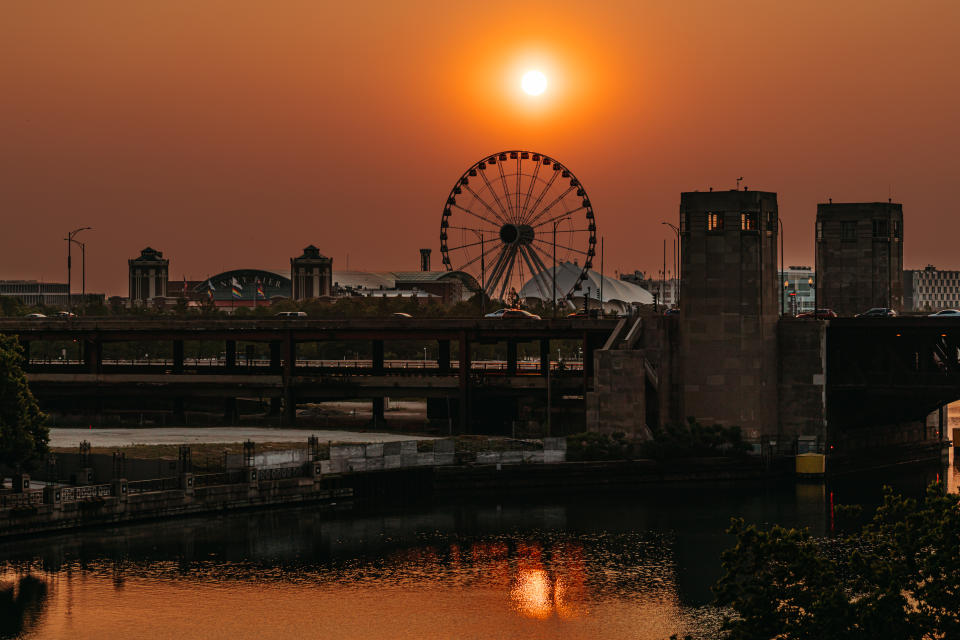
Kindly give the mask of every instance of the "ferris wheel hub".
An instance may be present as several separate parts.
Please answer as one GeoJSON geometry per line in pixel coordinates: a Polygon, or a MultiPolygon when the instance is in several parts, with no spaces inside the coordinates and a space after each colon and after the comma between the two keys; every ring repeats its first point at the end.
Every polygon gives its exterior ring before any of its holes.
{"type": "Polygon", "coordinates": [[[502,242],[507,245],[520,245],[518,244],[531,245],[535,237],[534,229],[530,225],[524,224],[504,224],[501,228],[499,234],[502,242]]]}

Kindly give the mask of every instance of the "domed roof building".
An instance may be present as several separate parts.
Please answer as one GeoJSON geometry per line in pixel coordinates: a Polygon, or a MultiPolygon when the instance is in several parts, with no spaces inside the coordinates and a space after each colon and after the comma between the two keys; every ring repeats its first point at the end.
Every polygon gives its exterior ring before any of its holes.
{"type": "MultiPolygon", "coordinates": [[[[588,270],[586,280],[582,283],[579,291],[572,291],[572,299],[567,302],[567,306],[579,308],[583,306],[584,299],[588,294],[592,304],[599,302],[602,293],[603,308],[606,312],[619,313],[627,313],[631,308],[642,305],[654,305],[653,294],[640,286],[621,280],[604,276],[594,270],[588,270]]],[[[530,300],[534,299],[549,303],[553,286],[552,268],[535,275],[524,284],[519,293],[521,299],[530,300]]],[[[556,266],[556,298],[560,299],[575,286],[583,268],[575,263],[563,262],[556,266]]]]}

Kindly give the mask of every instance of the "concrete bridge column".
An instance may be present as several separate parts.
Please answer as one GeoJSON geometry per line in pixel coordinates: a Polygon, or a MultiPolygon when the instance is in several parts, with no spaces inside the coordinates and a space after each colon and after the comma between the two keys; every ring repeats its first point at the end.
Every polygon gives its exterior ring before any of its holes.
{"type": "Polygon", "coordinates": [[[293,378],[295,370],[296,356],[296,343],[293,339],[292,334],[288,331],[285,335],[282,346],[283,360],[283,369],[282,374],[284,394],[282,422],[283,426],[294,426],[296,422],[296,400],[293,382],[293,378]]]}
{"type": "Polygon", "coordinates": [[[372,426],[377,427],[383,426],[386,424],[385,417],[385,398],[382,397],[372,398],[372,426]]]}
{"type": "Polygon", "coordinates": [[[225,398],[224,411],[224,424],[229,425],[234,425],[238,423],[239,414],[237,400],[236,398],[225,398]]]}
{"type": "Polygon", "coordinates": [[[184,369],[184,340],[173,340],[173,369],[175,373],[183,373],[184,369]]]}
{"type": "Polygon", "coordinates": [[[450,373],[450,340],[438,340],[438,368],[443,373],[450,373]]]}
{"type": "Polygon", "coordinates": [[[282,408],[282,398],[278,397],[273,397],[269,399],[270,401],[269,415],[275,417],[281,416],[282,408]]]}
{"type": "Polygon", "coordinates": [[[233,371],[236,367],[236,340],[227,340],[225,344],[225,366],[228,371],[233,371]]]}
{"type": "Polygon", "coordinates": [[[507,345],[507,353],[506,357],[507,365],[507,375],[516,375],[517,371],[517,342],[514,340],[507,340],[506,347],[507,345]]]}
{"type": "Polygon", "coordinates": [[[270,371],[276,373],[282,370],[281,358],[282,359],[282,341],[272,341],[269,343],[270,357],[270,371]]]}
{"type": "Polygon", "coordinates": [[[83,359],[88,372],[96,374],[102,371],[102,344],[97,340],[92,340],[88,339],[83,341],[83,359]]]}
{"type": "Polygon", "coordinates": [[[540,375],[545,376],[547,375],[550,365],[550,339],[541,339],[539,343],[540,351],[539,357],[540,359],[540,375]]]}
{"type": "Polygon", "coordinates": [[[173,421],[179,425],[186,425],[185,406],[185,399],[182,397],[175,397],[173,400],[173,421]]]}
{"type": "Polygon", "coordinates": [[[24,362],[24,366],[25,370],[29,371],[30,363],[30,342],[20,338],[20,342],[23,352],[24,362]]]}
{"type": "Polygon", "coordinates": [[[459,412],[459,432],[465,435],[469,430],[469,413],[470,409],[469,405],[470,377],[470,346],[466,331],[461,331],[459,339],[459,400],[458,404],[459,412]]]}
{"type": "MultiPolygon", "coordinates": [[[[384,340],[372,340],[372,367],[375,375],[383,375],[384,371],[384,340]]],[[[376,417],[373,418],[376,422],[376,417]]]]}

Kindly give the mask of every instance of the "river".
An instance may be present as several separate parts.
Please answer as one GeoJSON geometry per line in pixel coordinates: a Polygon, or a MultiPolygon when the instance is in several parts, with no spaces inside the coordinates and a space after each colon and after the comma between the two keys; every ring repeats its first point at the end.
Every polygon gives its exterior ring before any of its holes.
{"type": "Polygon", "coordinates": [[[710,585],[720,576],[719,555],[733,541],[724,531],[733,516],[750,522],[809,527],[817,536],[830,533],[833,503],[876,505],[884,482],[907,494],[919,495],[925,485],[946,473],[955,491],[958,474],[953,463],[844,477],[826,485],[777,482],[762,486],[709,484],[681,487],[644,487],[630,491],[597,491],[568,495],[512,496],[508,499],[438,503],[397,509],[325,511],[310,507],[240,513],[69,533],[0,544],[0,639],[206,638],[232,640],[322,638],[326,640],[514,638],[537,639],[665,639],[674,633],[714,638],[724,613],[711,605],[710,585]]]}

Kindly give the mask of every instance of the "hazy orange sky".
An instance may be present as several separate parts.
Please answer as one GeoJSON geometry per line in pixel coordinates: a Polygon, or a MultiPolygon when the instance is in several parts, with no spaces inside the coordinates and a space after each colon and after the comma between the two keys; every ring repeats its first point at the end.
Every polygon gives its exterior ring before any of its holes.
{"type": "Polygon", "coordinates": [[[437,247],[443,202],[457,177],[481,156],[504,149],[527,148],[556,157],[578,174],[591,198],[605,243],[607,272],[658,269],[667,220],[676,221],[681,190],[733,187],[739,175],[750,188],[778,191],[788,264],[811,264],[816,202],[895,199],[905,205],[905,266],[960,267],[954,246],[959,229],[955,190],[960,142],[960,1],[759,1],[455,2],[359,2],[220,0],[54,1],[5,3],[0,8],[0,277],[65,281],[65,233],[89,224],[87,290],[126,295],[126,260],[150,244],[171,259],[171,278],[200,278],[234,267],[289,268],[289,258],[310,242],[334,258],[334,267],[376,269],[416,269],[419,247],[437,247]],[[545,71],[551,86],[536,99],[519,92],[520,74],[530,67],[545,71]]]}

